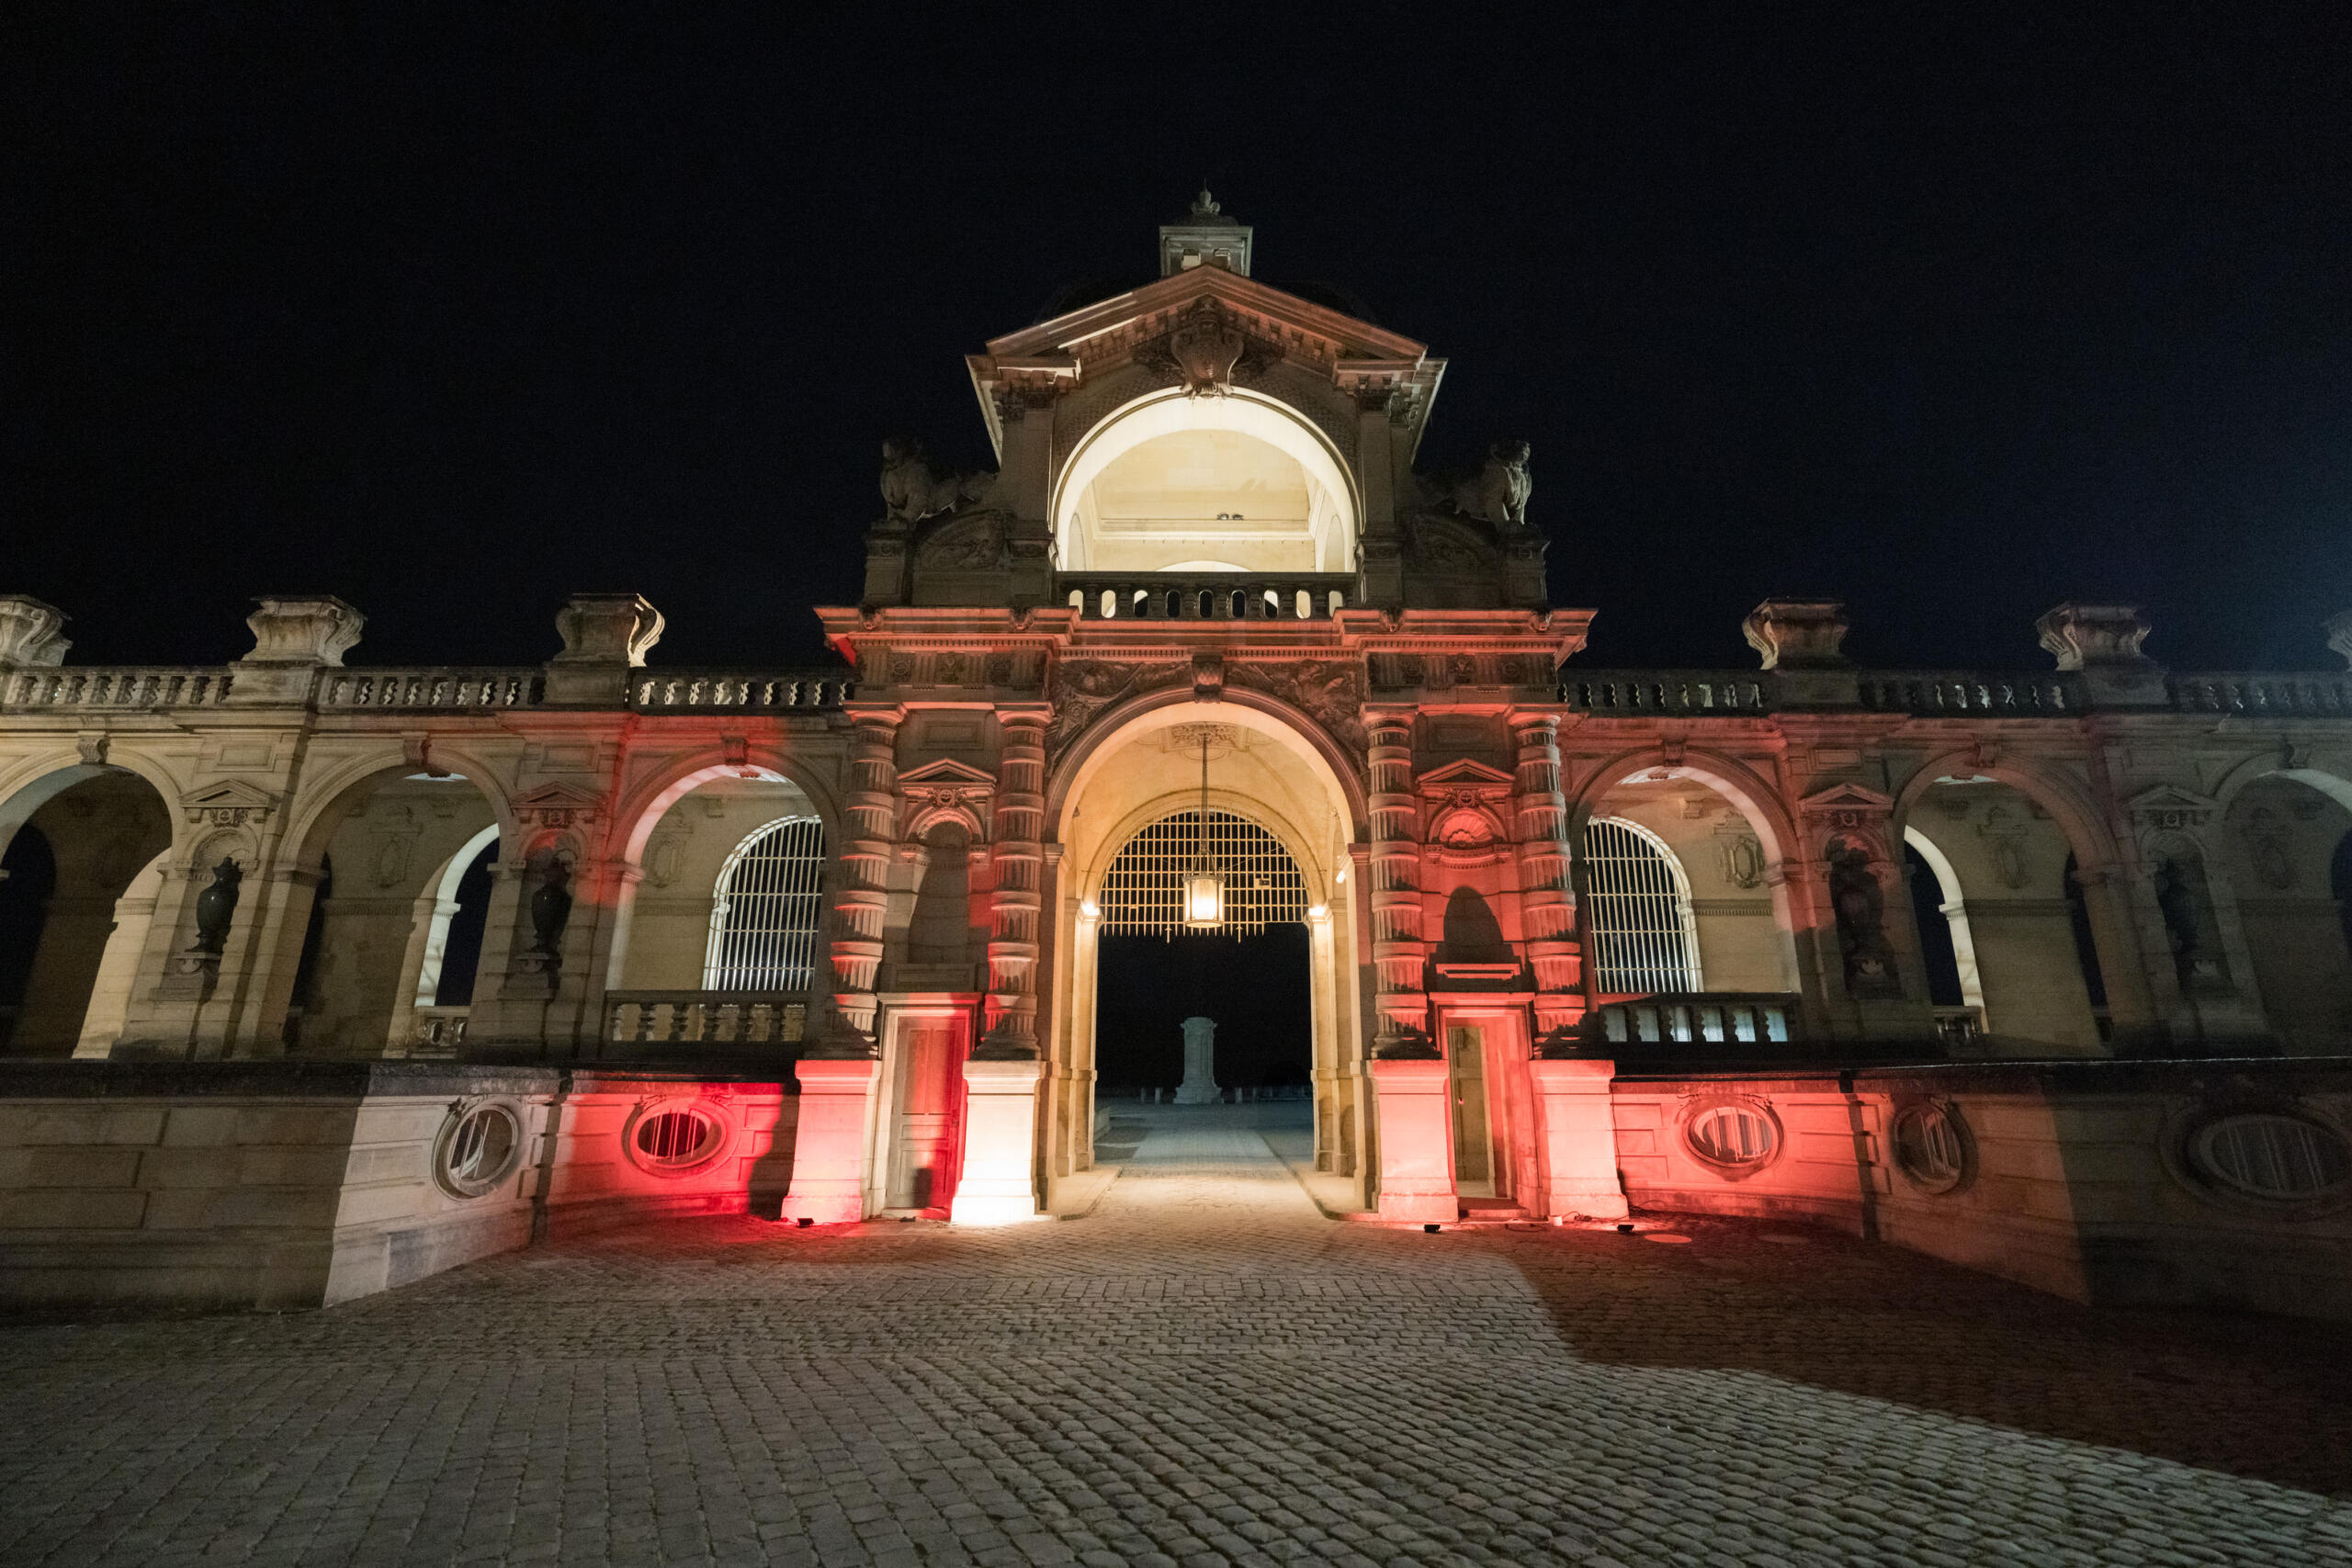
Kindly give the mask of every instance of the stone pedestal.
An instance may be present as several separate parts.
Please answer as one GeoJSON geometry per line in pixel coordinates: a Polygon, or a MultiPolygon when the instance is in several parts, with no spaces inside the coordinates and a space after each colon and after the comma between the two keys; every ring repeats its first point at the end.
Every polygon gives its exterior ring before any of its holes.
{"type": "Polygon", "coordinates": [[[1537,1059],[1530,1063],[1537,1094],[1544,1170],[1541,1213],[1551,1215],[1577,1215],[1603,1219],[1620,1219],[1629,1213],[1618,1171],[1611,1089],[1615,1063],[1602,1058],[1537,1059]]]}
{"type": "Polygon", "coordinates": [[[865,1217],[867,1142],[871,1100],[880,1065],[873,1058],[803,1058],[795,1068],[801,1090],[791,1187],[780,1211],[785,1219],[805,1219],[822,1224],[857,1222],[865,1217]]]}
{"type": "Polygon", "coordinates": [[[963,1067],[966,1089],[966,1123],[962,1169],[949,1213],[954,1224],[1001,1224],[1038,1218],[1035,1179],[1035,1094],[1044,1066],[1038,1059],[967,1059],[963,1067]]]}
{"type": "Polygon", "coordinates": [[[1451,1223],[1459,1217],[1458,1201],[1452,1167],[1448,1066],[1442,1058],[1376,1059],[1371,1066],[1378,1109],[1379,1191],[1378,1214],[1384,1220],[1403,1223],[1451,1223]]]}
{"type": "Polygon", "coordinates": [[[1177,1105],[1193,1105],[1220,1102],[1222,1092],[1215,1078],[1214,1061],[1215,1021],[1205,1017],[1193,1017],[1183,1021],[1184,1048],[1184,1076],[1175,1096],[1177,1105]]]}

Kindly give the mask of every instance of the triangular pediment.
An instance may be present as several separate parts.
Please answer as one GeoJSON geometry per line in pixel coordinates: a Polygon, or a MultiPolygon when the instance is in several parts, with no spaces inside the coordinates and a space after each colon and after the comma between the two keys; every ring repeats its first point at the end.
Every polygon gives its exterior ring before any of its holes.
{"type": "Polygon", "coordinates": [[[2130,798],[2127,804],[2130,810],[2136,814],[2178,812],[2209,813],[2218,809],[2219,803],[2212,798],[2175,784],[2165,784],[2156,785],[2130,798]]]}
{"type": "Polygon", "coordinates": [[[568,782],[557,781],[537,786],[522,793],[514,799],[517,808],[532,811],[556,810],[593,811],[602,804],[602,796],[593,790],[568,782]]]}
{"type": "Polygon", "coordinates": [[[1176,274],[989,341],[986,357],[998,361],[1063,360],[1081,373],[1092,364],[1122,356],[1139,344],[1169,330],[1180,316],[1204,299],[1214,300],[1262,336],[1287,348],[1306,348],[1305,356],[1328,363],[1344,359],[1422,361],[1428,345],[1220,267],[1204,266],[1176,274]]]}
{"type": "Polygon", "coordinates": [[[199,787],[183,797],[182,805],[191,820],[200,820],[206,813],[231,811],[265,814],[275,807],[277,796],[245,781],[229,780],[217,784],[199,787]]]}
{"type": "Polygon", "coordinates": [[[899,782],[903,784],[983,784],[992,787],[996,781],[992,775],[979,769],[951,759],[941,759],[899,774],[899,782]]]}
{"type": "Polygon", "coordinates": [[[1515,782],[1510,773],[1471,759],[1461,759],[1420,774],[1418,782],[1425,787],[1442,789],[1498,786],[1509,787],[1515,782]]]}
{"type": "Polygon", "coordinates": [[[1800,804],[1805,811],[1856,810],[1889,811],[1894,803],[1889,795],[1850,783],[1837,784],[1804,797],[1800,804]]]}

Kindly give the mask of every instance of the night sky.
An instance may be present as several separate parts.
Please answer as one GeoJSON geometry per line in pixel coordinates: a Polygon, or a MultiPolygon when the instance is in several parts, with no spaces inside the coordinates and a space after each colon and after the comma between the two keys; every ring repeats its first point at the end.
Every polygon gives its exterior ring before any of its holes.
{"type": "Polygon", "coordinates": [[[882,435],[910,430],[961,463],[989,459],[961,356],[1090,281],[1106,294],[1153,276],[1155,234],[1204,179],[1257,231],[1261,278],[1340,286],[1451,362],[1422,464],[1465,467],[1498,434],[1530,439],[1556,603],[1599,608],[1590,661],[1751,666],[1737,622],[1768,593],[1844,596],[1865,661],[2042,665],[2029,622],[2061,598],[2124,598],[2148,606],[2154,655],[2179,668],[2324,667],[2318,620],[2352,598],[2352,15],[2340,6],[1678,6],[1470,8],[1032,7],[113,6],[59,4],[0,11],[0,583],[70,611],[76,661],[218,661],[243,651],[250,595],[332,591],[370,615],[354,662],[538,662],[557,648],[550,615],[569,591],[636,589],[670,619],[654,663],[790,664],[821,657],[809,604],[853,601],[882,435]]]}

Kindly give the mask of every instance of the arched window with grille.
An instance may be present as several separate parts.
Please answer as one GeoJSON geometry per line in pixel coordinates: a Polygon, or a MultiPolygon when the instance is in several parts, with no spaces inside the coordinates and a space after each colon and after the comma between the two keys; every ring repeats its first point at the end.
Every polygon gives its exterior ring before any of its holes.
{"type": "Polygon", "coordinates": [[[1703,987],[1687,873],[1663,840],[1649,829],[1624,818],[1600,818],[1587,823],[1582,840],[1587,958],[1599,995],[1695,993],[1703,987]]]}
{"type": "Polygon", "coordinates": [[[770,822],[746,838],[729,857],[719,874],[715,893],[704,975],[704,989],[727,991],[804,991],[811,982],[821,916],[821,877],[825,856],[822,823],[813,816],[794,816],[770,822]]]}

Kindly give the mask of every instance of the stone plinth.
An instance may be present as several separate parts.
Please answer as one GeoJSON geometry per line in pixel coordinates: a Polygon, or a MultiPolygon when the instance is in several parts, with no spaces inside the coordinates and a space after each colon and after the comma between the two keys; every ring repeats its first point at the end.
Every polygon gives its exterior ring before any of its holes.
{"type": "Polygon", "coordinates": [[[1216,1021],[1204,1017],[1193,1017],[1183,1021],[1184,1048],[1184,1076],[1175,1096],[1177,1105],[1216,1104],[1221,1100],[1221,1090],[1215,1077],[1214,1045],[1216,1021]]]}
{"type": "Polygon", "coordinates": [[[1611,1088],[1616,1064],[1604,1058],[1537,1059],[1531,1064],[1540,1111],[1540,1132],[1544,1168],[1542,1213],[1617,1219],[1629,1213],[1619,1177],[1611,1088]]]}
{"type": "Polygon", "coordinates": [[[870,1102],[879,1072],[879,1061],[869,1057],[808,1058],[797,1062],[795,1072],[802,1090],[792,1184],[781,1210],[781,1217],[821,1224],[854,1223],[865,1218],[867,1179],[866,1158],[870,1102]]]}
{"type": "Polygon", "coordinates": [[[1378,1110],[1379,1165],[1378,1214],[1384,1220],[1403,1223],[1451,1223],[1459,1216],[1458,1202],[1452,1165],[1448,1064],[1441,1058],[1378,1059],[1372,1064],[1378,1110]]]}
{"type": "Polygon", "coordinates": [[[1043,1068],[1040,1060],[974,1058],[964,1063],[967,1116],[963,1167],[950,1211],[951,1221],[967,1224],[1001,1224],[1038,1218],[1035,1177],[1035,1092],[1043,1068]]]}

